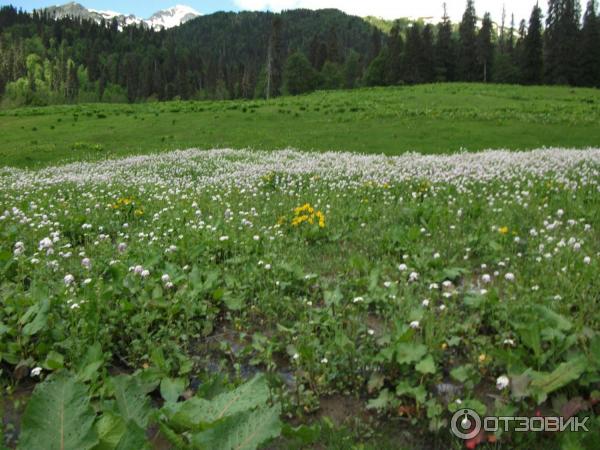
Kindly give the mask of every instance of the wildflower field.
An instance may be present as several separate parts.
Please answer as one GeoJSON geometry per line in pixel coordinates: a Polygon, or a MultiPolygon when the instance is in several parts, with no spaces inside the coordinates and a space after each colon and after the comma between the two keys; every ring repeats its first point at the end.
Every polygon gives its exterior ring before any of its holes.
{"type": "Polygon", "coordinates": [[[538,448],[600,448],[600,148],[577,150],[553,148],[525,152],[493,151],[447,155],[376,156],[350,153],[306,153],[297,151],[191,150],[31,169],[0,168],[0,347],[4,444],[24,449],[258,448],[538,448]],[[464,443],[449,433],[450,417],[463,407],[485,415],[589,416],[589,433],[483,433],[464,443]]]}

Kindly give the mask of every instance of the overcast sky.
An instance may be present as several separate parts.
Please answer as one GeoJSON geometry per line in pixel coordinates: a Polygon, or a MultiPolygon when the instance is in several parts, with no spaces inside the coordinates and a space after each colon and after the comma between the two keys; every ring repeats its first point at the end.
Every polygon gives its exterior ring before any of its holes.
{"type": "MultiPolygon", "coordinates": [[[[371,15],[391,19],[401,17],[441,17],[443,0],[227,0],[223,1],[211,0],[151,0],[143,1],[111,0],[79,0],[85,7],[102,10],[111,10],[127,14],[131,13],[147,19],[155,11],[172,6],[177,2],[191,6],[203,14],[207,14],[217,11],[258,10],[268,10],[277,11],[302,7],[311,9],[328,8],[337,8],[351,14],[362,16],[371,15]]],[[[501,18],[503,3],[506,7],[508,21],[511,13],[515,14],[517,24],[522,17],[527,20],[537,0],[477,0],[475,2],[477,12],[480,16],[487,11],[491,13],[494,21],[499,22],[501,18]]],[[[56,3],[66,3],[59,0],[0,0],[0,4],[10,4],[29,10],[46,6],[56,3]]],[[[466,0],[446,0],[448,7],[448,12],[454,21],[459,20],[465,8],[466,0]]],[[[546,0],[541,0],[540,5],[545,13],[547,6],[546,0]]]]}

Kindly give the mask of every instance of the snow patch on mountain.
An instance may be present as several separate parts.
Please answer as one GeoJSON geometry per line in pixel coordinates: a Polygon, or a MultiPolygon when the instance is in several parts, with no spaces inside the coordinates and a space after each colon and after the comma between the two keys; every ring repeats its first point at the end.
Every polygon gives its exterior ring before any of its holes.
{"type": "Polygon", "coordinates": [[[127,15],[117,12],[108,10],[106,11],[89,9],[78,3],[71,2],[63,5],[48,7],[43,10],[56,19],[67,17],[72,17],[99,22],[103,20],[108,21],[116,20],[120,29],[126,26],[142,24],[147,26],[156,30],[172,28],[187,22],[201,15],[197,10],[185,5],[179,5],[154,13],[149,19],[142,19],[132,14],[127,15]]]}

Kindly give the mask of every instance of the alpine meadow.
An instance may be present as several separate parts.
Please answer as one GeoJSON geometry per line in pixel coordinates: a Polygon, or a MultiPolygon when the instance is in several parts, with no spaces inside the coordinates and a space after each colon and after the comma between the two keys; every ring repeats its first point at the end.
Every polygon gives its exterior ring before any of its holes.
{"type": "MultiPolygon", "coordinates": [[[[450,20],[451,5],[442,4],[427,17],[358,17],[331,7],[341,2],[322,0],[321,9],[297,9],[241,11],[237,1],[227,3],[235,12],[214,11],[203,1],[164,9],[149,16],[135,2],[121,2],[139,15],[109,11],[111,1],[97,1],[103,11],[75,3],[39,8],[35,1],[0,8],[0,449],[36,450],[477,449],[600,449],[600,14],[596,1],[556,0],[534,6],[529,18],[514,17],[508,0],[501,18],[479,12],[470,0],[459,23],[450,20]]],[[[293,7],[316,4],[298,0],[293,7]]]]}

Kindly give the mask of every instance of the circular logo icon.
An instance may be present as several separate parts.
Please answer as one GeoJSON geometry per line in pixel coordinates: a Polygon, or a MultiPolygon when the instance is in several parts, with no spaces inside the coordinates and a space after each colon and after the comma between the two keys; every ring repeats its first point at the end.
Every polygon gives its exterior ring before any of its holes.
{"type": "Polygon", "coordinates": [[[451,432],[457,437],[464,440],[472,439],[478,435],[481,430],[482,425],[480,416],[473,410],[469,409],[459,409],[453,416],[451,420],[451,432]]]}

